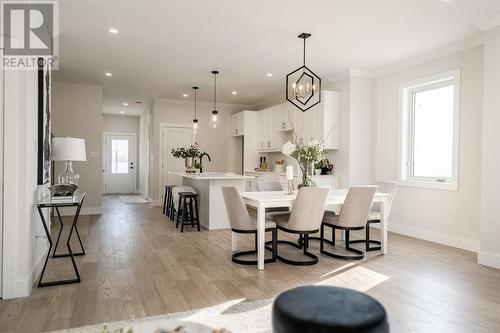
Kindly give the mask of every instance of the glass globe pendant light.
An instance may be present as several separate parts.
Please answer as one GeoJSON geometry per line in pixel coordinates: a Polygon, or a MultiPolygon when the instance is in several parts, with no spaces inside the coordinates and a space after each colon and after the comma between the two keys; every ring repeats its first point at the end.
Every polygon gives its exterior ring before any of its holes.
{"type": "Polygon", "coordinates": [[[211,71],[214,76],[214,103],[212,112],[210,116],[209,125],[210,128],[216,128],[220,127],[220,116],[218,111],[216,107],[216,100],[217,94],[216,96],[217,90],[217,75],[220,73],[217,71],[211,71]]]}
{"type": "Polygon", "coordinates": [[[198,125],[197,112],[197,90],[200,88],[195,86],[191,88],[194,90],[194,117],[192,122],[193,132],[195,134],[197,134],[198,125]]]}

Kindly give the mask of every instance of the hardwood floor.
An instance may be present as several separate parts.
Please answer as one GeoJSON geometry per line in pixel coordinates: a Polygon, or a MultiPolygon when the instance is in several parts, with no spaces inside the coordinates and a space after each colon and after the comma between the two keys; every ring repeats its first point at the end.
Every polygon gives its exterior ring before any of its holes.
{"type": "MultiPolygon", "coordinates": [[[[189,228],[182,235],[162,213],[159,207],[151,207],[147,204],[124,204],[116,197],[105,197],[102,216],[83,216],[80,222],[80,229],[88,255],[77,259],[83,281],[79,284],[35,289],[30,297],[20,299],[0,301],[0,331],[37,332],[154,315],[204,307],[235,299],[253,300],[271,298],[288,289],[305,284],[326,284],[344,286],[365,291],[382,302],[388,312],[392,332],[500,332],[500,271],[476,265],[476,254],[394,234],[389,235],[389,254],[382,257],[373,252],[362,262],[346,262],[322,256],[318,265],[307,267],[296,267],[278,263],[268,264],[265,271],[259,271],[254,267],[233,264],[230,260],[230,231],[194,232],[189,228]]],[[[71,273],[69,260],[58,258],[57,263],[49,265],[47,277],[71,273]]],[[[280,252],[289,256],[297,255],[295,251],[280,247],[280,252]]],[[[253,241],[249,237],[241,242],[242,247],[250,247],[253,241]]],[[[313,246],[312,251],[317,253],[317,246],[313,246]]]]}

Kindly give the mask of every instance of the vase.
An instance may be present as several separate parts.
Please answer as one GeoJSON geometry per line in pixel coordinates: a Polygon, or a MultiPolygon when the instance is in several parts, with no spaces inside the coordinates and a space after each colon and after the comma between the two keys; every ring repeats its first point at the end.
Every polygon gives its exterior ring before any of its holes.
{"type": "Polygon", "coordinates": [[[192,168],[193,168],[194,164],[194,157],[186,157],[185,160],[186,173],[190,173],[192,168]]]}
{"type": "Polygon", "coordinates": [[[313,180],[314,167],[314,163],[301,163],[299,164],[301,171],[302,175],[302,179],[300,185],[299,183],[298,188],[305,187],[314,187],[315,185],[314,181],[313,180]]]}

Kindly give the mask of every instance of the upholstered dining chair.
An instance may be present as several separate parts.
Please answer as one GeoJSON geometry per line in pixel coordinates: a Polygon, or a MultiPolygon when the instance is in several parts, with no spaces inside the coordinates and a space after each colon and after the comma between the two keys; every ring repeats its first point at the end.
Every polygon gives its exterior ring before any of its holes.
{"type": "MultiPolygon", "coordinates": [[[[365,231],[365,239],[353,240],[352,239],[351,243],[365,243],[365,247],[366,251],[375,251],[381,249],[381,242],[377,240],[370,240],[370,225],[376,223],[381,223],[381,218],[380,207],[379,203],[374,203],[371,208],[368,219],[365,231]],[[370,246],[370,244],[374,244],[377,246],[370,246]]],[[[374,184],[378,186],[377,192],[388,194],[390,194],[387,211],[387,214],[390,214],[391,209],[393,200],[397,189],[397,182],[391,181],[381,181],[374,184]]]]}
{"type": "MultiPolygon", "coordinates": [[[[232,261],[239,264],[248,265],[257,265],[257,260],[250,260],[240,259],[240,257],[248,255],[257,255],[257,216],[255,210],[248,210],[237,188],[233,186],[222,185],[221,187],[228,217],[232,232],[243,234],[254,234],[255,238],[255,250],[241,251],[232,253],[232,261]]],[[[272,232],[272,248],[265,248],[272,251],[272,258],[265,260],[265,263],[276,262],[277,246],[277,233],[276,224],[270,220],[266,220],[265,227],[265,232],[272,232]]]]}
{"type": "Polygon", "coordinates": [[[273,221],[276,222],[278,230],[293,234],[298,234],[302,240],[298,244],[294,242],[283,240],[278,240],[277,243],[290,245],[303,250],[303,254],[312,260],[308,260],[298,261],[285,258],[277,253],[277,258],[281,261],[288,264],[299,266],[315,265],[318,261],[318,257],[308,251],[309,239],[309,235],[318,232],[322,222],[326,201],[328,197],[330,189],[325,187],[302,187],[299,191],[290,214],[281,214],[273,216],[273,221]]]}
{"type": "Polygon", "coordinates": [[[377,186],[352,186],[349,190],[339,215],[337,215],[333,212],[329,211],[325,212],[321,226],[320,237],[320,253],[339,259],[354,260],[359,260],[364,258],[364,252],[350,247],[350,231],[355,230],[361,230],[366,227],[368,217],[373,201],[373,199],[377,190],[377,186]],[[325,250],[324,245],[326,241],[324,236],[325,227],[332,228],[332,243],[335,247],[335,229],[345,230],[345,250],[356,254],[354,255],[342,255],[333,253],[325,250]]]}

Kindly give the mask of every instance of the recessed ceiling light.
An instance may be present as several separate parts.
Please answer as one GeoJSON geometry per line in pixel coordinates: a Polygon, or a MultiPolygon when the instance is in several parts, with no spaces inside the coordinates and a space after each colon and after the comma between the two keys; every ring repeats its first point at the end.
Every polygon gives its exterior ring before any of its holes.
{"type": "Polygon", "coordinates": [[[237,91],[232,91],[232,95],[237,95],[237,91]]]}
{"type": "Polygon", "coordinates": [[[268,77],[272,77],[274,75],[272,73],[268,73],[266,74],[268,77]]]}
{"type": "Polygon", "coordinates": [[[106,72],[105,75],[107,77],[111,77],[113,74],[110,72],[106,72]]]}
{"type": "Polygon", "coordinates": [[[126,102],[123,103],[124,106],[128,106],[128,103],[126,102]]]}
{"type": "Polygon", "coordinates": [[[120,114],[124,114],[125,112],[124,111],[120,111],[120,114]]]}
{"type": "Polygon", "coordinates": [[[110,28],[109,31],[110,33],[114,34],[118,34],[119,30],[118,32],[118,29],[114,28],[110,28]]]}
{"type": "Polygon", "coordinates": [[[188,97],[188,94],[185,93],[181,96],[185,97],[188,97]]]}

